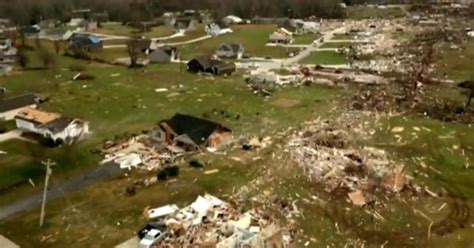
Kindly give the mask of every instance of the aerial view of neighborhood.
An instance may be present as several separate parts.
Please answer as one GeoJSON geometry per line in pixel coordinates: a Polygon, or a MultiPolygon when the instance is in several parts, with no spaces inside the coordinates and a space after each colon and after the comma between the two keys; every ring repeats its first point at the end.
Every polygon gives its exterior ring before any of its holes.
{"type": "Polygon", "coordinates": [[[474,248],[474,0],[0,0],[0,248],[114,248],[306,248],[379,248],[401,247],[474,248]]]}

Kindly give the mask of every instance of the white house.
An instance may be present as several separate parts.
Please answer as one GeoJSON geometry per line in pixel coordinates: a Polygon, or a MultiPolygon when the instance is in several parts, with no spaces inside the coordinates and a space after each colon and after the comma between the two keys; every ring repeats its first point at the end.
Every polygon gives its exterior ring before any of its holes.
{"type": "Polygon", "coordinates": [[[38,97],[32,94],[25,94],[27,95],[23,95],[15,97],[4,99],[0,99],[0,121],[6,121],[13,120],[18,113],[23,110],[27,108],[36,108],[38,104],[38,97]]]}
{"type": "Polygon", "coordinates": [[[76,142],[83,138],[87,134],[89,133],[89,127],[88,123],[78,119],[72,119],[63,117],[59,114],[46,112],[31,108],[27,108],[19,112],[15,117],[16,124],[19,129],[38,134],[46,138],[51,140],[55,143],[60,143],[71,144],[76,142]]]}

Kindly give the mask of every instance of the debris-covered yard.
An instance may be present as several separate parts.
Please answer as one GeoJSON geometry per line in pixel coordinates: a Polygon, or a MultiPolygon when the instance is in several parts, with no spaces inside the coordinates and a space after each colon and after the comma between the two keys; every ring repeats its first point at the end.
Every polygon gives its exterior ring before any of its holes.
{"type": "MultiPolygon", "coordinates": [[[[0,202],[0,206],[41,191],[45,172],[41,162],[47,159],[55,161],[50,187],[57,187],[64,181],[110,162],[118,163],[122,173],[75,192],[60,191],[64,196],[47,204],[45,227],[37,228],[39,216],[37,207],[0,223],[0,232],[23,247],[113,247],[136,236],[139,229],[150,223],[167,232],[158,247],[197,246],[261,243],[271,239],[277,247],[468,247],[474,243],[472,210],[474,206],[473,164],[474,160],[474,105],[470,105],[469,60],[472,56],[472,39],[457,39],[454,33],[429,32],[405,19],[393,20],[327,21],[322,30],[347,25],[348,33],[336,34],[333,47],[344,47],[338,51],[315,51],[299,63],[272,70],[238,71],[229,77],[187,73],[184,64],[162,64],[132,69],[56,55],[56,65],[48,70],[35,67],[42,61],[34,61],[34,70],[19,70],[0,81],[10,94],[33,92],[46,99],[41,105],[42,110],[67,114],[88,121],[90,132],[85,140],[73,145],[50,148],[22,140],[0,142],[0,166],[0,202]],[[433,35],[449,37],[440,44],[429,43],[433,35]],[[324,68],[327,64],[345,67],[324,68]]],[[[223,42],[242,42],[248,54],[265,57],[287,57],[290,48],[264,46],[275,25],[249,25],[236,26],[234,33],[180,47],[185,58],[211,52],[223,42]]],[[[372,11],[397,16],[406,9],[382,9],[366,6],[351,14],[373,15],[372,11]]],[[[114,32],[130,32],[113,26],[114,32]]],[[[102,57],[115,56],[111,53],[97,55],[102,57]]],[[[27,53],[32,56],[37,52],[33,49],[27,53]]]]}

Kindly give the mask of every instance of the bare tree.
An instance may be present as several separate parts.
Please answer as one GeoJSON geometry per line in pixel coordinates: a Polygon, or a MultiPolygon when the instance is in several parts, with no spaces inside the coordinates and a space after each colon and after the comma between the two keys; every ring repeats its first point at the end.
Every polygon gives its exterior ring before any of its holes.
{"type": "Polygon", "coordinates": [[[469,108],[471,104],[472,100],[474,97],[474,80],[467,80],[469,81],[464,81],[459,84],[458,86],[461,88],[469,90],[469,94],[468,95],[466,104],[466,108],[469,108]]]}
{"type": "Polygon", "coordinates": [[[54,40],[54,47],[56,54],[59,54],[61,50],[61,42],[58,40],[54,40]]]}
{"type": "Polygon", "coordinates": [[[54,54],[51,53],[51,52],[44,48],[41,48],[38,53],[39,58],[42,63],[44,68],[47,69],[51,67],[55,63],[55,59],[54,54]]]}
{"type": "Polygon", "coordinates": [[[20,67],[24,69],[26,69],[28,67],[29,59],[25,51],[25,48],[22,46],[18,48],[17,55],[17,62],[20,67]]]}
{"type": "Polygon", "coordinates": [[[137,62],[139,57],[140,51],[138,44],[139,42],[137,37],[130,39],[127,44],[127,49],[130,59],[130,63],[129,67],[132,68],[138,67],[137,66],[137,62]]]}

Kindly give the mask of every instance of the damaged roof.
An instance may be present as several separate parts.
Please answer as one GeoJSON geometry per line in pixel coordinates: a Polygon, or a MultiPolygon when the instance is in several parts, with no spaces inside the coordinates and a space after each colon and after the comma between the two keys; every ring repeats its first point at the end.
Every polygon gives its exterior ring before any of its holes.
{"type": "Polygon", "coordinates": [[[10,98],[0,100],[0,112],[4,112],[29,106],[32,105],[38,104],[38,97],[33,94],[26,94],[24,95],[18,96],[10,98]]]}
{"type": "Polygon", "coordinates": [[[70,123],[74,121],[73,119],[65,117],[61,117],[59,118],[58,118],[42,125],[41,127],[46,129],[53,133],[59,133],[61,132],[68,127],[70,123]]]}
{"type": "Polygon", "coordinates": [[[16,115],[16,118],[19,118],[28,121],[34,122],[38,124],[44,124],[49,123],[62,117],[61,116],[60,114],[47,112],[31,108],[27,108],[16,115]]]}
{"type": "Polygon", "coordinates": [[[222,126],[221,124],[207,120],[192,116],[178,113],[169,120],[164,121],[177,135],[181,135],[186,134],[195,144],[199,145],[204,144],[211,134],[218,129],[223,128],[231,132],[231,130],[222,126]]]}

